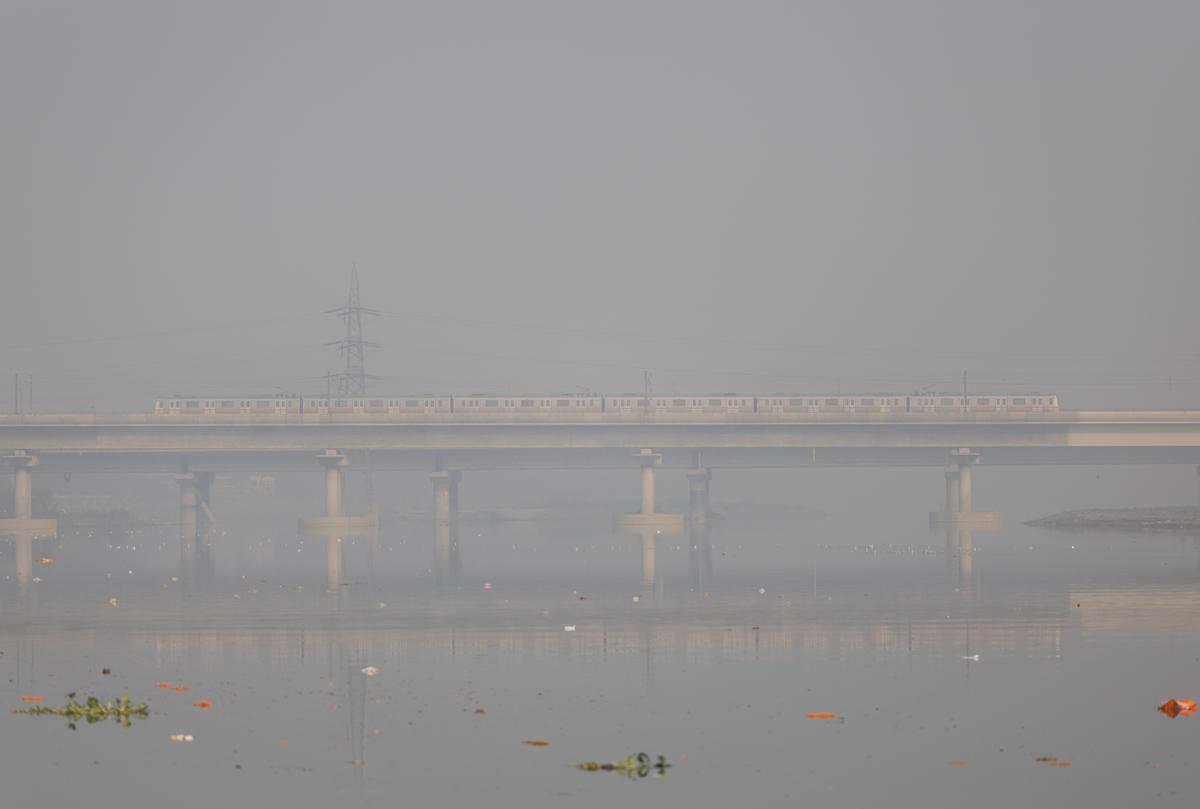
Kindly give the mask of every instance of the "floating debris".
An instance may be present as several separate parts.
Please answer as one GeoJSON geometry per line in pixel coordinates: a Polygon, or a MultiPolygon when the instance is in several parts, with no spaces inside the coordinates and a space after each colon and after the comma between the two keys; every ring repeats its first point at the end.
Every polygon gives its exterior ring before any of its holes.
{"type": "Polygon", "coordinates": [[[969,760],[963,759],[955,759],[945,762],[949,765],[958,766],[965,766],[971,763],[969,760]]]}
{"type": "Polygon", "coordinates": [[[657,761],[652,763],[650,756],[644,753],[639,753],[627,757],[623,760],[606,763],[602,763],[598,761],[587,761],[575,765],[577,769],[588,771],[618,772],[625,775],[632,780],[636,778],[644,778],[650,775],[653,770],[654,777],[662,777],[671,766],[662,755],[657,756],[657,761]]]}
{"type": "Polygon", "coordinates": [[[199,709],[211,709],[214,704],[207,700],[202,700],[193,703],[192,707],[199,709]]]}
{"type": "Polygon", "coordinates": [[[25,703],[39,703],[43,702],[43,697],[34,695],[23,695],[20,700],[25,703]]]}
{"type": "Polygon", "coordinates": [[[155,683],[154,687],[158,689],[170,689],[174,688],[173,683],[163,681],[155,683]]]}
{"type": "Polygon", "coordinates": [[[981,658],[979,653],[972,655],[963,655],[961,660],[972,662],[979,662],[981,658]]]}
{"type": "Polygon", "coordinates": [[[17,714],[61,716],[68,719],[68,725],[73,731],[78,721],[82,719],[91,724],[108,719],[120,722],[124,727],[129,727],[131,718],[144,719],[149,716],[148,706],[144,703],[133,704],[128,697],[123,696],[115,701],[101,702],[97,697],[89,697],[82,705],[75,700],[76,693],[67,694],[68,704],[61,707],[39,706],[24,709],[14,710],[17,714]]]}
{"type": "Polygon", "coordinates": [[[521,743],[528,746],[537,747],[545,747],[549,746],[549,742],[544,740],[525,740],[521,743]]]}
{"type": "Polygon", "coordinates": [[[566,632],[576,632],[576,625],[565,625],[563,629],[566,632]]]}
{"type": "Polygon", "coordinates": [[[53,564],[55,560],[51,557],[43,556],[44,557],[39,557],[36,561],[40,564],[44,565],[48,565],[53,564]]]}
{"type": "Polygon", "coordinates": [[[171,742],[190,742],[194,741],[194,736],[191,734],[174,734],[169,737],[171,742]]]}
{"type": "Polygon", "coordinates": [[[1171,698],[1158,706],[1158,710],[1162,713],[1171,718],[1175,718],[1179,716],[1191,716],[1197,714],[1197,701],[1190,699],[1179,699],[1171,698]]]}
{"type": "Polygon", "coordinates": [[[1072,762],[1060,759],[1056,756],[1042,756],[1035,758],[1035,763],[1044,763],[1054,767],[1067,767],[1071,766],[1072,762]]]}
{"type": "Polygon", "coordinates": [[[479,715],[484,715],[486,714],[486,710],[482,708],[477,708],[474,710],[474,714],[479,715]]]}
{"type": "Polygon", "coordinates": [[[377,667],[372,666],[368,666],[361,669],[361,673],[367,676],[374,676],[378,674],[379,670],[377,667]]]}
{"type": "Polygon", "coordinates": [[[811,712],[806,714],[806,718],[820,720],[831,720],[838,719],[839,717],[838,713],[828,712],[811,712]]]}

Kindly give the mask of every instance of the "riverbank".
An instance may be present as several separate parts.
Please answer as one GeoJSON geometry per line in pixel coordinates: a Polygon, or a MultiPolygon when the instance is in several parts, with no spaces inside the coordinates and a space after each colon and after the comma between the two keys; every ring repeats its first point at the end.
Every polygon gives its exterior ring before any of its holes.
{"type": "Polygon", "coordinates": [[[1090,529],[1137,531],[1200,531],[1200,508],[1184,507],[1154,507],[1150,508],[1094,509],[1061,512],[1041,519],[1025,522],[1029,526],[1059,529],[1090,529]]]}

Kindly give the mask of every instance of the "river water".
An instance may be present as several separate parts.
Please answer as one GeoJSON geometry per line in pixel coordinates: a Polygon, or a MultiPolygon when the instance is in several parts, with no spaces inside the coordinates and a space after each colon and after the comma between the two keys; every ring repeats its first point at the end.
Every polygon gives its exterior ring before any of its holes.
{"type": "Polygon", "coordinates": [[[1194,538],[1099,533],[1060,534],[1018,526],[967,537],[849,519],[716,521],[707,533],[655,537],[654,569],[644,569],[641,540],[595,520],[460,524],[456,544],[437,553],[432,526],[418,522],[386,524],[379,539],[345,540],[340,587],[328,588],[324,539],[299,539],[281,527],[226,528],[196,564],[181,567],[175,529],[71,533],[35,546],[32,580],[18,583],[10,543],[0,547],[0,807],[207,807],[562,806],[1069,807],[1196,806],[1200,755],[1200,717],[1167,718],[1155,709],[1167,697],[1200,697],[1200,546],[1194,538]],[[57,706],[71,693],[148,701],[149,719],[69,727],[63,718],[14,715],[33,696],[57,706]],[[670,769],[624,773],[579,771],[576,762],[617,760],[638,752],[666,756],[670,769]]]}

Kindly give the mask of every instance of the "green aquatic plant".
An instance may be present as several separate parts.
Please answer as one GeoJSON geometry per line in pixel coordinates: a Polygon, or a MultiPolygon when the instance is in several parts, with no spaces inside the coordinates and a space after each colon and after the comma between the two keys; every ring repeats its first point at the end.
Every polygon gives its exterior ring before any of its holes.
{"type": "Polygon", "coordinates": [[[657,756],[657,761],[652,763],[650,756],[644,753],[639,753],[627,757],[622,760],[606,763],[595,761],[582,762],[574,766],[580,770],[593,771],[618,772],[631,779],[648,777],[654,770],[654,777],[662,777],[671,766],[662,755],[657,756]]]}
{"type": "Polygon", "coordinates": [[[96,697],[88,697],[84,703],[77,702],[73,691],[67,695],[68,703],[62,707],[38,706],[12,711],[16,714],[61,716],[67,719],[69,728],[75,730],[78,721],[83,720],[90,724],[110,719],[118,722],[128,728],[131,724],[131,719],[146,719],[150,714],[146,703],[133,704],[127,696],[120,697],[115,701],[102,702],[96,697]]]}

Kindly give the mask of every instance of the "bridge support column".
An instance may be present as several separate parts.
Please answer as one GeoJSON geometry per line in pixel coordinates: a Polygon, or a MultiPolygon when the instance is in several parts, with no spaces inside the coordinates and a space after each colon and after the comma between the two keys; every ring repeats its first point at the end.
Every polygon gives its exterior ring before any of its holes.
{"type": "Polygon", "coordinates": [[[689,503],[690,521],[693,526],[700,527],[707,523],[709,514],[709,493],[711,477],[711,469],[695,469],[687,472],[689,484],[689,503]]]}
{"type": "Polygon", "coordinates": [[[348,463],[346,456],[334,450],[326,450],[324,454],[317,456],[318,461],[325,470],[325,516],[330,518],[341,517],[343,513],[344,487],[344,470],[348,463]]]}
{"type": "Polygon", "coordinates": [[[345,514],[344,493],[344,480],[348,459],[344,454],[334,449],[328,449],[315,457],[319,464],[323,467],[325,475],[325,515],[321,517],[299,518],[299,531],[303,534],[319,536],[327,536],[328,531],[337,531],[341,537],[354,536],[370,536],[372,530],[378,527],[378,516],[373,512],[361,517],[345,514]]]}
{"type": "Polygon", "coordinates": [[[622,515],[616,519],[617,527],[638,532],[640,528],[648,526],[658,530],[667,529],[677,531],[682,529],[684,515],[657,512],[655,502],[655,484],[654,467],[662,463],[662,456],[647,448],[633,455],[641,469],[641,508],[638,513],[622,515]]]}
{"type": "Polygon", "coordinates": [[[959,448],[950,453],[949,463],[945,470],[946,492],[946,510],[930,514],[930,528],[947,527],[980,530],[998,530],[1000,523],[1000,515],[996,512],[974,512],[973,507],[973,493],[972,466],[979,462],[980,455],[967,448],[959,448]]]}
{"type": "Polygon", "coordinates": [[[197,503],[198,497],[196,477],[188,472],[175,476],[180,492],[180,538],[181,562],[189,566],[195,562],[198,530],[198,512],[197,503]]]}
{"type": "Polygon", "coordinates": [[[38,464],[37,455],[23,451],[18,451],[7,457],[13,467],[15,475],[14,517],[0,520],[0,536],[11,537],[15,547],[16,577],[19,588],[24,591],[32,581],[33,540],[40,538],[54,538],[57,533],[57,519],[37,519],[33,517],[33,502],[32,471],[38,464]]]}
{"type": "Polygon", "coordinates": [[[655,489],[654,464],[662,461],[660,456],[652,456],[655,460],[643,460],[641,471],[641,507],[640,514],[645,515],[653,515],[655,511],[655,489]]]}
{"type": "Polygon", "coordinates": [[[959,479],[958,468],[953,465],[948,465],[945,470],[946,494],[946,499],[945,512],[957,512],[959,509],[959,479]]]}
{"type": "Polygon", "coordinates": [[[958,511],[961,513],[971,513],[973,510],[972,493],[972,471],[970,463],[964,463],[959,465],[959,490],[958,511]]]}
{"type": "Polygon", "coordinates": [[[433,489],[433,515],[435,550],[435,578],[439,585],[450,571],[451,553],[451,529],[453,506],[457,500],[457,482],[455,473],[446,471],[438,471],[430,474],[430,479],[433,489]]]}

